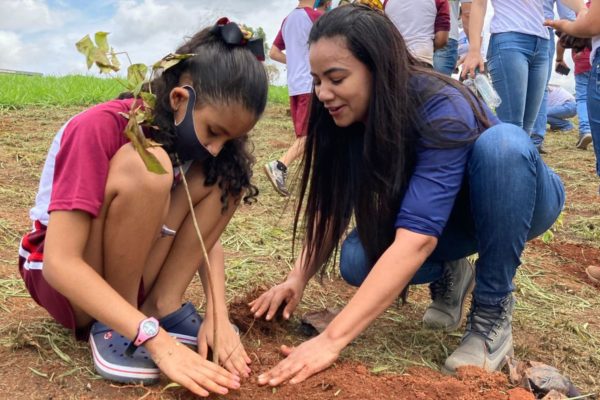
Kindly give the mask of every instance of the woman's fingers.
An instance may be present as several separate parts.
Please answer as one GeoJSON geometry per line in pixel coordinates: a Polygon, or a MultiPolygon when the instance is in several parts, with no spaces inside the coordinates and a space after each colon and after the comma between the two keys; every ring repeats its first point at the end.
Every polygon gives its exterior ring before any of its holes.
{"type": "Polygon", "coordinates": [[[203,359],[207,359],[208,355],[208,344],[206,340],[200,340],[202,341],[198,341],[198,350],[203,359]]]}
{"type": "Polygon", "coordinates": [[[287,357],[295,348],[290,346],[282,345],[280,348],[281,353],[285,356],[287,357]]]}
{"type": "Polygon", "coordinates": [[[304,368],[304,364],[298,362],[292,359],[285,359],[272,369],[258,378],[258,383],[262,385],[267,384],[271,386],[275,386],[279,385],[284,382],[289,380],[295,376],[298,372],[304,368]]]}

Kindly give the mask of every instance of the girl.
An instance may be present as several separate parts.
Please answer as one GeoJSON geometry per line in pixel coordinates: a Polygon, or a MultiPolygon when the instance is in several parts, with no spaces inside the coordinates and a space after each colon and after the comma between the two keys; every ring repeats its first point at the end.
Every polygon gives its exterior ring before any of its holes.
{"type": "Polygon", "coordinates": [[[334,363],[341,351],[396,299],[407,284],[429,282],[433,301],[424,315],[425,326],[453,331],[460,325],[463,304],[474,283],[474,297],[461,344],[445,362],[444,371],[451,373],[460,365],[478,365],[492,370],[500,368],[506,355],[513,352],[511,322],[514,305],[512,282],[526,241],[546,231],[560,214],[564,201],[564,189],[558,177],[545,165],[524,131],[513,125],[499,123],[489,109],[458,82],[421,66],[408,52],[402,38],[388,18],[363,6],[348,6],[335,9],[318,20],[309,36],[311,69],[314,80],[314,91],[295,226],[297,232],[302,207],[307,207],[304,216],[304,247],[286,281],[270,289],[249,305],[256,316],[271,319],[284,301],[283,317],[288,319],[300,300],[307,281],[328,263],[354,215],[357,227],[343,241],[340,260],[341,277],[360,289],[324,332],[294,349],[281,347],[287,358],[258,378],[261,384],[277,385],[285,381],[297,383],[334,363]],[[479,252],[476,273],[464,257],[479,252]]]}
{"type": "MultiPolygon", "coordinates": [[[[487,62],[493,85],[503,102],[496,110],[498,117],[501,121],[522,127],[527,133],[531,132],[542,102],[546,86],[549,66],[549,49],[551,37],[547,28],[543,26],[544,17],[543,2],[548,0],[492,0],[494,12],[491,22],[491,36],[488,49],[487,62]]],[[[474,77],[476,68],[483,72],[484,64],[480,53],[482,28],[487,6],[487,0],[473,0],[469,25],[469,51],[464,62],[463,77],[468,74],[474,77]]],[[[531,140],[541,150],[544,136],[534,135],[531,140]]]]}
{"type": "Polygon", "coordinates": [[[240,376],[248,376],[250,361],[228,319],[224,295],[223,253],[218,240],[242,198],[249,203],[259,192],[250,182],[253,159],[246,148],[247,136],[263,112],[266,104],[268,86],[266,73],[237,25],[221,20],[213,28],[200,31],[176,51],[180,54],[196,54],[166,71],[151,84],[158,98],[153,123],[158,128],[145,130],[145,134],[164,146],[149,149],[169,173],[160,175],[149,172],[123,133],[127,120],[119,114],[130,109],[135,99],[114,100],[94,107],[74,117],[61,128],[54,140],[44,167],[35,207],[30,211],[35,228],[22,239],[20,250],[20,272],[32,297],[60,323],[76,332],[80,338],[88,335],[96,370],[105,378],[118,381],[151,383],[158,380],[160,371],[196,394],[206,396],[211,392],[224,394],[239,387],[240,376]],[[196,217],[212,263],[215,294],[206,284],[206,271],[184,188],[176,166],[181,163],[185,169],[196,217]],[[207,313],[203,323],[191,303],[181,306],[184,293],[199,266],[207,298],[207,313]],[[219,315],[219,358],[227,370],[207,361],[206,354],[213,341],[213,308],[219,315]],[[199,346],[199,354],[177,341],[199,346]]]}

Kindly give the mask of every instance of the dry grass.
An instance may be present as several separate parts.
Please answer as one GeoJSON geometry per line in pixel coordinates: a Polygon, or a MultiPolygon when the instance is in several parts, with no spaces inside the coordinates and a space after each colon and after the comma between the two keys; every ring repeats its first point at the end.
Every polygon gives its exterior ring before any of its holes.
{"type": "MultiPolygon", "coordinates": [[[[517,357],[542,361],[556,366],[570,376],[586,392],[597,391],[600,385],[600,297],[597,289],[580,276],[560,275],[562,265],[573,265],[576,260],[559,256],[549,249],[552,244],[569,243],[585,248],[599,248],[598,182],[593,173],[593,154],[574,149],[576,134],[549,134],[546,147],[551,153],[545,158],[564,180],[568,195],[563,226],[558,229],[550,245],[540,244],[526,252],[516,280],[518,302],[515,314],[514,332],[517,357]]],[[[57,128],[78,109],[26,109],[0,110],[0,302],[0,353],[3,367],[15,365],[27,349],[35,351],[22,378],[27,381],[42,379],[59,382],[69,380],[87,385],[95,376],[86,344],[75,342],[68,332],[54,324],[38,306],[28,299],[16,268],[18,239],[29,227],[27,213],[37,189],[37,182],[48,146],[57,128]]],[[[227,255],[227,296],[231,301],[258,286],[267,287],[282,280],[292,267],[291,240],[293,202],[278,196],[262,173],[262,165],[281,154],[293,140],[291,123],[284,107],[272,105],[253,133],[257,160],[255,181],[261,192],[257,203],[251,206],[242,206],[228,227],[222,239],[227,255]]],[[[423,329],[420,320],[429,300],[426,286],[411,291],[410,304],[403,306],[393,306],[343,353],[343,358],[363,361],[376,373],[399,372],[416,365],[437,368],[458,344],[461,332],[446,334],[423,329]]],[[[329,306],[343,306],[354,292],[340,281],[336,271],[331,271],[323,286],[312,281],[297,314],[329,306]]],[[[195,280],[188,291],[188,297],[198,305],[204,304],[200,284],[195,280]]],[[[288,337],[293,343],[305,339],[299,334],[288,337]]],[[[1,367],[0,379],[9,371],[1,367]]]]}

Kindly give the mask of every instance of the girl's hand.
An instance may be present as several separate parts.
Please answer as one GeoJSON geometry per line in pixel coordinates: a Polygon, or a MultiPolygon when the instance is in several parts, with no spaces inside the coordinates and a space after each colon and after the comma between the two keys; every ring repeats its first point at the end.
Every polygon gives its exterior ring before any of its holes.
{"type": "MultiPolygon", "coordinates": [[[[248,378],[251,371],[248,365],[251,361],[242,344],[240,337],[231,324],[226,314],[219,318],[218,335],[218,356],[219,360],[230,373],[248,378]]],[[[208,312],[205,318],[201,325],[198,337],[198,350],[201,356],[206,359],[208,355],[208,348],[213,346],[213,319],[208,312]]]]}
{"type": "Polygon", "coordinates": [[[283,316],[286,320],[289,319],[296,308],[302,297],[306,282],[299,277],[290,274],[284,282],[271,288],[256,299],[249,303],[250,309],[256,318],[260,318],[266,313],[265,320],[271,320],[275,315],[282,303],[285,301],[286,305],[283,311],[283,316]]]}
{"type": "Polygon", "coordinates": [[[323,333],[295,348],[291,348],[285,345],[281,346],[281,351],[287,357],[273,368],[258,377],[258,384],[265,385],[276,386],[287,381],[291,384],[299,383],[305,380],[311,376],[331,366],[338,359],[341,348],[328,339],[323,333]]]}
{"type": "Polygon", "coordinates": [[[239,389],[240,385],[240,378],[215,364],[204,359],[194,351],[176,341],[165,333],[159,340],[159,337],[147,342],[146,348],[151,352],[153,359],[162,372],[166,375],[173,381],[180,384],[195,394],[206,398],[210,393],[227,394],[229,389],[239,389]]]}
{"type": "Polygon", "coordinates": [[[479,72],[484,72],[485,67],[484,66],[484,62],[480,52],[478,51],[473,51],[469,50],[464,60],[461,75],[462,78],[470,77],[473,78],[475,77],[475,71],[478,67],[479,72]]]}

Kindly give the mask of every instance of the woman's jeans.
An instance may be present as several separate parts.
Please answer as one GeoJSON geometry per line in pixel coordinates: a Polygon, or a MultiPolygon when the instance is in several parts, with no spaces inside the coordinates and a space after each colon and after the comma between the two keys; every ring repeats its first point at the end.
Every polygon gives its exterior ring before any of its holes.
{"type": "Polygon", "coordinates": [[[587,89],[590,76],[590,71],[589,71],[578,74],[575,75],[575,89],[576,93],[575,94],[577,106],[577,112],[579,124],[579,135],[582,136],[591,132],[588,115],[587,104],[587,89]]]}
{"type": "Polygon", "coordinates": [[[552,130],[570,130],[574,128],[574,126],[572,122],[567,119],[571,118],[577,115],[577,105],[575,101],[566,101],[565,103],[547,108],[547,121],[550,126],[552,130]]]}
{"type": "Polygon", "coordinates": [[[596,53],[593,61],[588,84],[588,93],[587,104],[589,121],[593,140],[593,144],[596,158],[596,171],[598,176],[600,176],[600,49],[596,53]]]}
{"type": "Polygon", "coordinates": [[[435,51],[433,58],[433,66],[434,70],[441,73],[446,75],[451,76],[455,69],[458,59],[458,41],[454,39],[449,38],[446,46],[442,48],[435,51]]]}
{"type": "MultiPolygon", "coordinates": [[[[526,241],[540,235],[550,228],[561,212],[565,199],[564,189],[559,177],[545,164],[529,138],[522,129],[510,124],[500,124],[487,129],[475,142],[468,162],[464,184],[457,198],[450,217],[434,251],[413,277],[411,284],[421,284],[438,280],[442,275],[444,262],[459,259],[478,252],[474,296],[481,304],[495,304],[515,289],[512,282],[526,241]]],[[[342,277],[351,285],[358,286],[363,282],[372,267],[368,262],[356,229],[344,241],[341,248],[340,267],[342,277]]]]}
{"type": "Polygon", "coordinates": [[[549,62],[548,52],[549,40],[537,36],[512,32],[501,33],[492,34],[488,50],[488,67],[493,85],[502,100],[501,104],[496,110],[497,116],[501,121],[521,127],[530,134],[540,108],[546,86],[549,62]]]}
{"type": "Polygon", "coordinates": [[[542,144],[546,134],[547,116],[548,90],[547,86],[550,80],[553,69],[553,61],[555,50],[554,33],[554,29],[548,27],[549,38],[548,53],[547,75],[542,102],[531,132],[532,141],[537,146],[542,144]]]}

